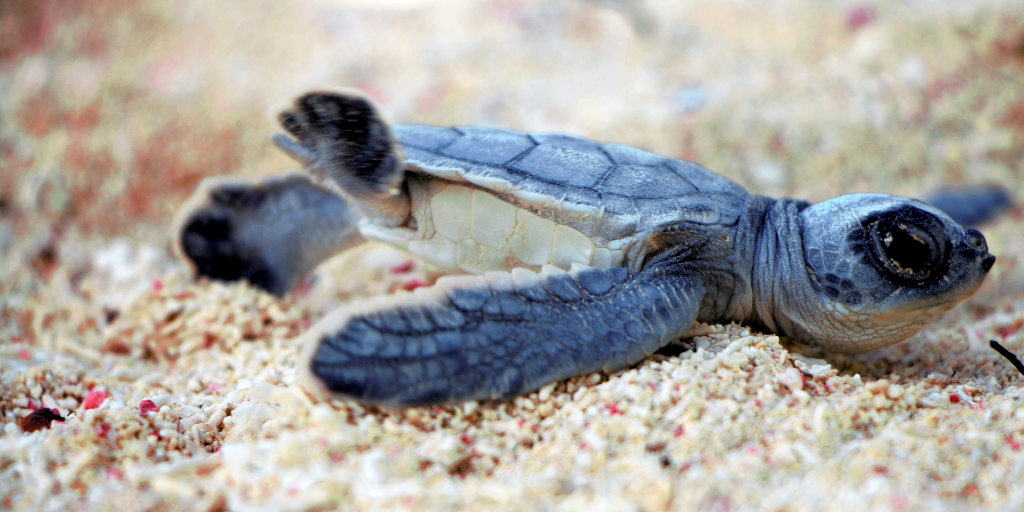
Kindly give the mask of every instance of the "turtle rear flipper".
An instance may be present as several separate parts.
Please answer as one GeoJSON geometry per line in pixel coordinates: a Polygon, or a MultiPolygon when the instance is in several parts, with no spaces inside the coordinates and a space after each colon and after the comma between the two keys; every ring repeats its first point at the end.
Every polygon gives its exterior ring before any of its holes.
{"type": "Polygon", "coordinates": [[[271,109],[275,119],[295,140],[277,134],[271,139],[279,148],[304,165],[313,173],[322,173],[331,179],[347,194],[355,199],[368,204],[367,212],[393,218],[397,222],[404,221],[408,211],[408,198],[402,193],[401,186],[404,179],[404,161],[390,128],[370,99],[356,90],[343,89],[306,92],[271,109]]]}
{"type": "Polygon", "coordinates": [[[358,217],[341,197],[315,185],[306,177],[297,174],[281,178],[272,178],[257,182],[225,178],[210,178],[204,181],[179,213],[175,231],[180,252],[191,262],[197,275],[225,281],[246,279],[253,285],[279,296],[287,294],[305,274],[326,258],[363,241],[356,229],[358,217]]]}
{"type": "Polygon", "coordinates": [[[927,198],[926,202],[942,210],[954,220],[965,227],[977,227],[996,219],[1001,213],[1014,207],[1014,200],[1009,190],[998,184],[981,185],[957,187],[938,190],[927,198]]]}
{"type": "Polygon", "coordinates": [[[479,399],[505,399],[535,390],[551,382],[594,371],[613,371],[638,362],[684,333],[693,324],[704,291],[697,280],[660,269],[648,269],[636,274],[624,268],[600,269],[584,267],[568,272],[547,266],[539,275],[521,267],[509,272],[490,272],[482,276],[455,276],[441,279],[434,287],[418,289],[412,293],[348,305],[322,320],[306,336],[300,367],[307,389],[353,398],[361,402],[394,405],[415,405],[479,399]]]}

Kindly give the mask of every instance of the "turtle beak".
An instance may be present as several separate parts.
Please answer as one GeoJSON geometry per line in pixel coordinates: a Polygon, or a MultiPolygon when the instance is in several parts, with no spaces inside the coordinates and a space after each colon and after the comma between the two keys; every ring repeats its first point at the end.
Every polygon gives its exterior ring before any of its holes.
{"type": "Polygon", "coordinates": [[[982,266],[986,273],[991,269],[996,259],[995,255],[987,254],[982,260],[982,266]]]}
{"type": "Polygon", "coordinates": [[[986,273],[991,269],[996,259],[996,257],[988,252],[987,243],[982,233],[975,229],[966,229],[966,242],[969,248],[980,258],[981,266],[986,273]]]}

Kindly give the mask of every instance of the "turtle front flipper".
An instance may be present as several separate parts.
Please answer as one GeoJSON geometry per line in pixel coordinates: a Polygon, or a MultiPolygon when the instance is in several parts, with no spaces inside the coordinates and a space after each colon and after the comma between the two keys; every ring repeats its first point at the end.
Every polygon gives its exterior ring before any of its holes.
{"type": "Polygon", "coordinates": [[[230,178],[207,178],[178,213],[175,232],[180,253],[190,261],[197,275],[227,281],[246,279],[253,285],[279,296],[287,294],[306,273],[326,258],[363,241],[356,229],[358,217],[340,196],[315,185],[306,176],[293,175],[281,178],[272,178],[256,182],[230,178]]]}
{"type": "Polygon", "coordinates": [[[300,369],[308,389],[326,394],[386,405],[415,405],[479,399],[500,399],[513,397],[567,377],[598,371],[612,371],[640,361],[684,333],[694,322],[704,291],[696,279],[661,269],[648,269],[636,274],[624,268],[598,269],[580,266],[569,273],[550,266],[538,274],[522,268],[476,276],[443,277],[435,286],[346,306],[322,320],[307,333],[300,369]]]}
{"type": "Polygon", "coordinates": [[[287,154],[301,163],[312,173],[326,175],[350,196],[369,205],[368,213],[391,217],[397,222],[404,221],[408,211],[408,201],[401,188],[404,177],[404,163],[398,146],[388,125],[370,99],[358,91],[349,89],[306,91],[293,99],[286,100],[271,108],[271,115],[295,140],[279,134],[273,137],[273,142],[287,154]]]}

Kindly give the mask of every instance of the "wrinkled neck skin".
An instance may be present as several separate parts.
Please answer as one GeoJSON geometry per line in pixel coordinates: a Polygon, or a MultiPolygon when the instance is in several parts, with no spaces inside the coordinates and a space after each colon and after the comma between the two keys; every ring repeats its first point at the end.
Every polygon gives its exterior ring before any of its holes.
{"type": "Polygon", "coordinates": [[[783,198],[776,201],[766,210],[755,244],[752,274],[755,316],[753,320],[773,332],[808,343],[813,343],[814,336],[807,328],[815,313],[808,306],[820,302],[810,282],[803,250],[803,239],[799,212],[810,204],[806,202],[783,198]]]}
{"type": "MultiPolygon", "coordinates": [[[[704,249],[699,270],[707,290],[698,315],[698,320],[710,323],[725,323],[736,321],[782,334],[779,323],[774,320],[773,298],[790,288],[789,280],[781,276],[797,276],[806,281],[806,270],[803,266],[802,241],[796,213],[810,203],[787,199],[778,200],[751,194],[745,205],[744,211],[735,225],[725,229],[728,233],[722,247],[704,249]],[[778,283],[765,283],[758,279],[766,277],[780,278],[778,283]],[[759,289],[763,292],[766,284],[771,288],[765,293],[757,294],[759,289]]],[[[716,245],[709,236],[704,245],[716,245]]]]}
{"type": "Polygon", "coordinates": [[[820,329],[824,306],[811,283],[804,256],[802,229],[799,212],[810,205],[807,201],[750,195],[736,224],[728,227],[690,226],[679,233],[693,233],[700,243],[687,243],[681,238],[678,248],[645,261],[645,267],[666,264],[680,272],[699,276],[705,290],[697,316],[697,320],[709,323],[725,323],[735,321],[810,344],[829,345],[831,333],[820,329]]]}

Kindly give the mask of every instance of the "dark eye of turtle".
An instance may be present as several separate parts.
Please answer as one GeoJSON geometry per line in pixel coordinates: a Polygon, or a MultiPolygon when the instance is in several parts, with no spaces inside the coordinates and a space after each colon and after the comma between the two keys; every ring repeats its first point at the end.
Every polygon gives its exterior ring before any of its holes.
{"type": "Polygon", "coordinates": [[[875,262],[881,266],[894,281],[907,285],[920,284],[940,275],[940,271],[946,264],[949,243],[942,223],[932,215],[915,208],[904,208],[883,215],[868,222],[866,227],[875,262]]]}

